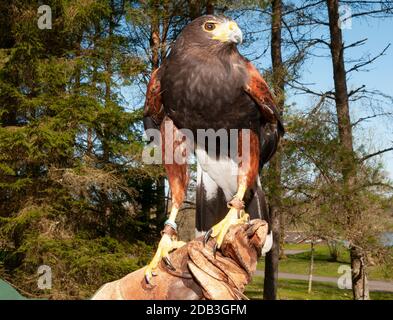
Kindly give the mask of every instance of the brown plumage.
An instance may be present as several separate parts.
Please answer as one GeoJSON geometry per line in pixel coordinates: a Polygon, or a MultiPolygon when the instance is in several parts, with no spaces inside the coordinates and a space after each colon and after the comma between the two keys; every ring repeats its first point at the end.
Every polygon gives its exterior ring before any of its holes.
{"type": "Polygon", "coordinates": [[[209,38],[207,33],[202,31],[202,26],[206,21],[224,19],[211,16],[205,16],[195,20],[184,29],[172,47],[169,55],[160,68],[153,73],[147,91],[144,114],[145,128],[159,127],[165,115],[169,117],[178,128],[188,128],[194,132],[198,129],[215,129],[248,128],[253,130],[259,135],[261,131],[266,131],[262,135],[278,135],[274,139],[278,141],[284,131],[280,116],[266,82],[255,67],[238,52],[235,43],[224,43],[209,38]]]}
{"type": "MultiPolygon", "coordinates": [[[[152,75],[147,90],[144,112],[144,121],[145,129],[160,128],[162,137],[165,135],[164,121],[174,122],[175,130],[186,128],[191,130],[195,137],[198,129],[212,129],[216,130],[251,129],[251,151],[249,157],[238,164],[238,173],[236,178],[230,177],[227,171],[233,155],[227,154],[223,158],[215,159],[214,165],[206,166],[199,163],[200,153],[196,150],[198,163],[197,210],[197,230],[206,231],[223,218],[228,210],[227,203],[234,195],[238,196],[244,188],[248,191],[239,197],[245,201],[245,208],[252,218],[266,217],[267,208],[257,172],[273,155],[284,132],[284,128],[272,95],[264,79],[255,67],[239,53],[236,46],[242,39],[241,33],[235,22],[225,17],[204,16],[194,20],[182,31],[173,45],[168,56],[160,67],[152,75]]],[[[187,190],[186,165],[171,165],[165,164],[171,189],[174,196],[173,206],[179,208],[187,190]]],[[[209,150],[210,146],[203,146],[204,151],[209,150]]],[[[198,149],[198,141],[195,141],[198,149]]]]}

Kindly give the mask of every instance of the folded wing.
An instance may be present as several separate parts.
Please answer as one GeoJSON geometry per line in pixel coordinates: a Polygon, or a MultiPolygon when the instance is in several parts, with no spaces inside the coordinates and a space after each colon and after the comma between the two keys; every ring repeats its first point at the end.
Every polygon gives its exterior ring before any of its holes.
{"type": "Polygon", "coordinates": [[[162,101],[161,90],[161,86],[159,76],[159,72],[158,74],[159,69],[157,69],[152,73],[147,89],[146,98],[144,107],[143,120],[145,130],[154,128],[155,129],[159,129],[165,115],[163,106],[162,101]]]}
{"type": "Polygon", "coordinates": [[[244,87],[245,92],[251,97],[256,104],[261,114],[261,131],[260,138],[261,148],[260,165],[261,167],[270,160],[276,151],[281,137],[283,136],[285,131],[281,117],[280,112],[275,103],[274,98],[270,91],[266,82],[262,76],[252,63],[246,60],[246,66],[249,74],[248,81],[244,87]]]}

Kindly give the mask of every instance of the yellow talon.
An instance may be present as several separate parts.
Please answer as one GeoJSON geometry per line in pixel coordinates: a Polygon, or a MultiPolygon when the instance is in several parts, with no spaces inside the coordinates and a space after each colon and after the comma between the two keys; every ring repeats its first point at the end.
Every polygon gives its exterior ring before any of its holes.
{"type": "Polygon", "coordinates": [[[150,283],[151,278],[155,275],[154,272],[161,260],[165,258],[168,264],[169,259],[168,257],[170,252],[183,246],[186,243],[182,241],[177,241],[174,236],[172,239],[169,235],[164,233],[160,241],[156,252],[153,258],[146,268],[144,273],[146,282],[150,283]]]}
{"type": "Polygon", "coordinates": [[[240,219],[238,216],[238,210],[234,208],[231,208],[225,218],[218,223],[212,227],[211,237],[212,237],[216,238],[217,246],[217,248],[220,248],[223,242],[225,236],[230,226],[247,222],[249,219],[249,215],[243,210],[240,211],[240,219]]]}

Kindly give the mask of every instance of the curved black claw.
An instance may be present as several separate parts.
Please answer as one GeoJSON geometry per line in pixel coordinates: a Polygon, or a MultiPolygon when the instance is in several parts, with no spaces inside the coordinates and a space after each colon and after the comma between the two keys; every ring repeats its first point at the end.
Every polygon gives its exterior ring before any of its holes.
{"type": "Polygon", "coordinates": [[[218,244],[216,243],[213,248],[213,255],[215,259],[216,257],[216,253],[218,248],[218,244]]]}
{"type": "MultiPolygon", "coordinates": [[[[144,278],[145,281],[147,285],[152,285],[151,280],[148,276],[149,275],[145,275],[144,278]]],[[[153,277],[157,276],[157,273],[152,271],[151,273],[153,277]]]]}
{"type": "Polygon", "coordinates": [[[163,260],[166,265],[168,268],[169,269],[172,271],[176,271],[176,269],[172,264],[169,258],[167,257],[163,257],[163,260]]]}
{"type": "Polygon", "coordinates": [[[205,246],[208,241],[209,240],[213,230],[211,229],[205,233],[203,241],[203,245],[205,246]]]}

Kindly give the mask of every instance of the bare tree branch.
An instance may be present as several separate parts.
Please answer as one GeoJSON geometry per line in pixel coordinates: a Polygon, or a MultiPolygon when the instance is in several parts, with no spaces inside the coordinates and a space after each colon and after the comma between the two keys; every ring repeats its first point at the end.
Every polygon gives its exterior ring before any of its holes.
{"type": "Polygon", "coordinates": [[[302,84],[299,82],[295,80],[293,80],[293,83],[288,83],[288,85],[292,88],[300,91],[304,94],[311,94],[322,98],[334,99],[334,93],[333,91],[319,92],[314,91],[306,87],[302,84]],[[300,85],[295,85],[295,83],[299,84],[300,85]]]}
{"type": "Polygon", "coordinates": [[[386,113],[382,113],[376,114],[369,116],[360,118],[351,125],[353,127],[364,121],[374,118],[378,117],[385,116],[393,115],[393,113],[388,112],[386,113]]]}
{"type": "Polygon", "coordinates": [[[365,44],[368,39],[369,38],[366,38],[362,39],[358,41],[352,43],[346,46],[345,45],[343,49],[345,49],[343,50],[350,48],[359,46],[365,44]]]}
{"type": "Polygon", "coordinates": [[[391,148],[385,148],[387,149],[380,150],[371,154],[365,156],[360,159],[360,162],[363,162],[371,158],[382,154],[390,151],[393,151],[393,147],[389,147],[391,148]]]}
{"type": "Polygon", "coordinates": [[[317,1],[312,3],[308,3],[308,4],[301,7],[296,7],[295,9],[286,11],[287,12],[283,12],[283,16],[286,15],[297,12],[302,11],[306,10],[304,9],[309,9],[309,8],[317,6],[325,2],[324,0],[320,1],[317,1]]]}
{"type": "MultiPolygon", "coordinates": [[[[387,8],[376,10],[369,11],[356,13],[350,16],[349,18],[350,18],[354,18],[366,15],[370,15],[378,13],[385,13],[389,14],[393,13],[390,11],[393,10],[393,7],[389,7],[387,8]]],[[[346,19],[342,20],[344,21],[348,19],[348,18],[346,19]]]]}
{"type": "Polygon", "coordinates": [[[389,43],[380,53],[372,58],[371,58],[366,61],[360,62],[356,64],[352,67],[346,72],[347,74],[353,71],[359,71],[359,69],[363,67],[372,63],[380,57],[383,56],[390,46],[391,44],[389,43]]]}

